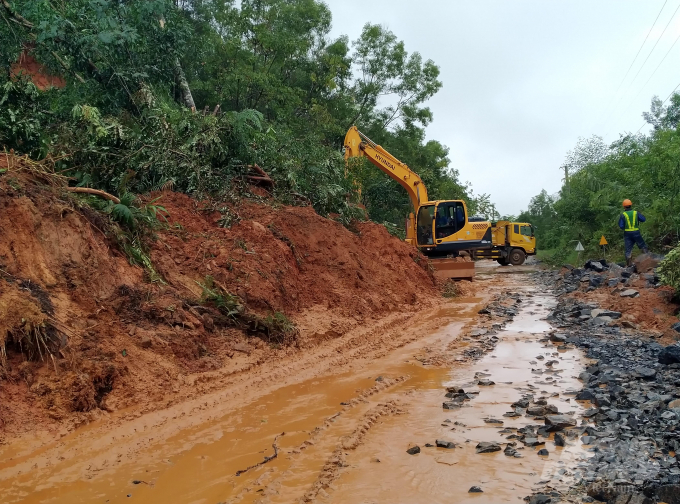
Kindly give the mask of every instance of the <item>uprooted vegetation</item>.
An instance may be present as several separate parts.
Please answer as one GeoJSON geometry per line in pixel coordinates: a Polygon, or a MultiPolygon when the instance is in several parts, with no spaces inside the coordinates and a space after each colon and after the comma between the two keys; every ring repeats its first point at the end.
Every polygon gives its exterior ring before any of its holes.
{"type": "Polygon", "coordinates": [[[202,289],[201,302],[210,304],[216,308],[222,316],[221,320],[223,325],[234,325],[264,339],[273,344],[296,344],[299,332],[294,323],[284,314],[278,311],[262,316],[248,311],[239,297],[230,293],[222,285],[217,285],[213,277],[208,275],[203,283],[198,283],[202,289]]]}
{"type": "Polygon", "coordinates": [[[35,301],[30,299],[30,294],[20,290],[18,286],[12,284],[15,279],[8,279],[10,286],[0,297],[0,374],[4,374],[7,357],[7,345],[13,346],[29,360],[43,360],[49,356],[53,356],[55,339],[54,332],[54,327],[50,325],[47,314],[43,313],[35,301]]]}
{"type": "Polygon", "coordinates": [[[100,411],[141,404],[149,408],[181,390],[186,376],[249,365],[318,345],[368,321],[396,312],[415,310],[436,302],[440,295],[426,268],[427,261],[417,261],[416,249],[389,235],[382,225],[357,222],[355,234],[338,222],[321,217],[311,207],[287,207],[266,198],[239,198],[222,203],[202,201],[169,191],[142,196],[133,203],[141,212],[149,203],[164,209],[158,226],[131,226],[119,220],[95,196],[73,193],[49,166],[7,156],[2,158],[4,172],[0,173],[0,228],[4,238],[0,244],[0,337],[1,345],[0,402],[14,407],[1,409],[4,432],[20,432],[37,423],[66,422],[74,426],[98,415],[100,411]],[[119,236],[139,238],[139,247],[148,263],[136,261],[119,236]],[[239,218],[226,228],[221,221],[226,207],[239,218]]]}

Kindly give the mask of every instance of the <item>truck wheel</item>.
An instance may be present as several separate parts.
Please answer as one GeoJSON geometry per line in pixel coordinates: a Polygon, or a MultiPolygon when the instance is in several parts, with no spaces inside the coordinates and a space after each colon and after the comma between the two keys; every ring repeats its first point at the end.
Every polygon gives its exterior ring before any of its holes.
{"type": "Polygon", "coordinates": [[[509,263],[515,266],[523,265],[526,256],[523,250],[516,248],[511,251],[509,257],[509,263]]]}
{"type": "Polygon", "coordinates": [[[497,261],[499,265],[503,266],[507,266],[509,264],[507,258],[499,258],[495,260],[497,261]]]}

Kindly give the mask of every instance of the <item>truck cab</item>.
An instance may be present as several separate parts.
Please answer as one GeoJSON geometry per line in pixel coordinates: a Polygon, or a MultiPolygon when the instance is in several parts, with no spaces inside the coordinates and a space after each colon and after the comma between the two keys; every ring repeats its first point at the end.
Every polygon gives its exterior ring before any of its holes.
{"type": "Polygon", "coordinates": [[[503,221],[492,223],[493,246],[505,252],[496,260],[502,265],[512,264],[517,265],[522,264],[527,256],[536,254],[536,241],[534,228],[530,223],[526,223],[503,221]]]}

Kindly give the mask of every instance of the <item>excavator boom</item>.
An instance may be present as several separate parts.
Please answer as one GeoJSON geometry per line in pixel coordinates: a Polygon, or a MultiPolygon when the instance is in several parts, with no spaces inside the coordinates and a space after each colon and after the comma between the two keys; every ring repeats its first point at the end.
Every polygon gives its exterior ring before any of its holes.
{"type": "Polygon", "coordinates": [[[399,160],[358,130],[356,126],[352,126],[347,133],[344,141],[345,153],[345,161],[352,157],[365,156],[372,163],[401,185],[407,191],[415,212],[422,203],[428,202],[427,190],[420,177],[407,166],[399,160]]]}
{"type": "MultiPolygon", "coordinates": [[[[347,132],[344,143],[346,161],[353,157],[365,157],[378,168],[400,184],[407,192],[414,210],[417,213],[421,206],[429,202],[427,190],[421,178],[404,163],[392,155],[353,126],[347,132]]],[[[443,279],[454,278],[472,278],[474,274],[474,262],[461,262],[451,259],[437,259],[434,263],[436,276],[443,279]]],[[[406,241],[417,246],[416,233],[416,222],[415,215],[410,213],[407,225],[406,241]]]]}

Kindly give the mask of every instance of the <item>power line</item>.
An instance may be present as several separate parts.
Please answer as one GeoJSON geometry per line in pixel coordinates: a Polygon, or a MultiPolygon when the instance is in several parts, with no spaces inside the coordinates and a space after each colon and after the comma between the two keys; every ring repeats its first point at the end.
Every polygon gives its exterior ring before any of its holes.
{"type": "Polygon", "coordinates": [[[656,47],[663,36],[666,30],[674,18],[676,14],[680,8],[679,4],[674,12],[662,33],[657,40],[655,44],[645,60],[635,76],[631,82],[629,86],[632,86],[638,76],[656,47]]]}
{"type": "Polygon", "coordinates": [[[635,101],[645,87],[650,81],[663,62],[676,44],[680,38],[680,34],[675,40],[661,61],[652,73],[649,78],[642,87],[638,93],[633,100],[634,101],[635,101]]]}
{"type": "Polygon", "coordinates": [[[642,49],[647,41],[655,26],[668,1],[669,0],[665,0],[652,25],[645,38],[643,42],[639,48],[634,58],[617,88],[605,110],[609,111],[613,103],[616,98],[616,96],[621,88],[638,57],[642,49]]]}
{"type": "MultiPolygon", "coordinates": [[[[630,89],[644,67],[646,63],[649,59],[654,50],[665,33],[665,32],[673,20],[675,16],[680,8],[680,3],[677,8],[676,8],[664,29],[644,61],[633,79],[629,84],[627,89],[630,89]]],[[[623,94],[617,102],[617,106],[623,98],[623,94]]],[[[616,118],[620,117],[620,111],[616,116],[616,118]]],[[[607,125],[611,116],[606,120],[607,125]]]]}
{"type": "Polygon", "coordinates": [[[616,90],[615,94],[617,94],[633,66],[653,29],[667,3],[668,0],[666,0],[662,6],[653,24],[644,40],[629,67],[621,82],[616,90]]]}

